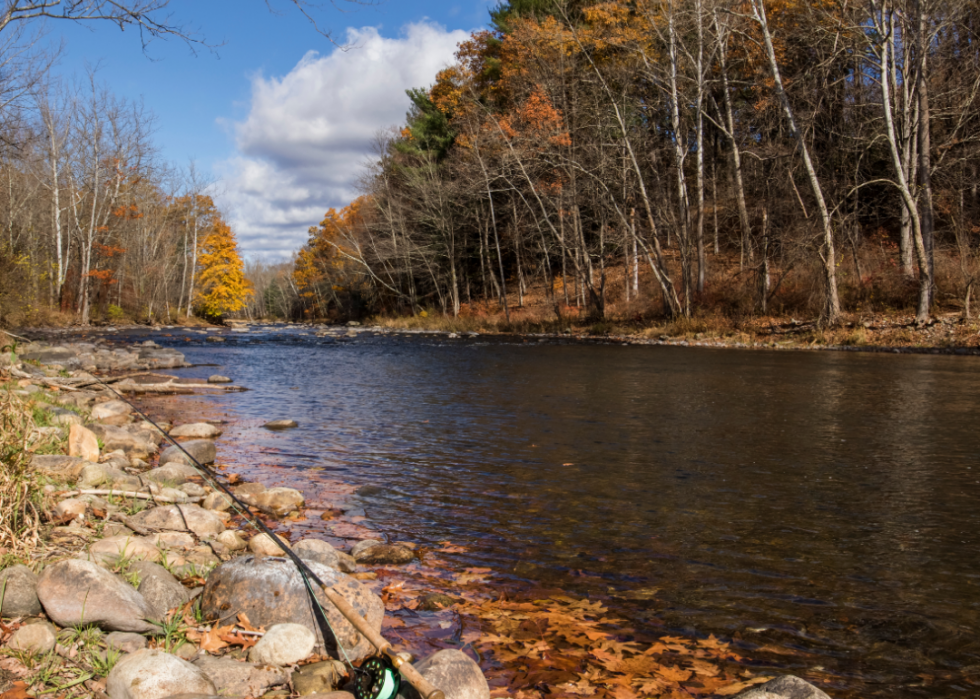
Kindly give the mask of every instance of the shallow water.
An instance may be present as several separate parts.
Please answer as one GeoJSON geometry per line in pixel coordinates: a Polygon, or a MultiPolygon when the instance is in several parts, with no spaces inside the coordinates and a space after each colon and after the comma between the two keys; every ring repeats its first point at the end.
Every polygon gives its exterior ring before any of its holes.
{"type": "Polygon", "coordinates": [[[180,371],[182,377],[225,373],[252,390],[208,399],[238,424],[234,443],[221,447],[235,458],[280,467],[280,481],[308,491],[323,478],[379,487],[359,499],[370,522],[392,538],[435,544],[446,540],[469,548],[465,563],[488,567],[511,588],[558,587],[602,599],[642,629],[732,638],[755,663],[830,678],[834,696],[931,697],[975,694],[980,683],[980,443],[976,420],[980,391],[980,359],[965,357],[743,351],[676,348],[361,336],[348,342],[322,340],[294,330],[234,336],[220,346],[172,330],[153,339],[177,346],[194,362],[220,365],[180,371]],[[259,428],[264,420],[295,418],[301,427],[274,435],[259,428]]]}

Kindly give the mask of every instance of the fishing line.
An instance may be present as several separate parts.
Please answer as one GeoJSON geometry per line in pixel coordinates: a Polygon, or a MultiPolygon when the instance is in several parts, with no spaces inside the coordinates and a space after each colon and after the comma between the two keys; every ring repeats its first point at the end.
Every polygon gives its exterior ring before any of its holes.
{"type": "MultiPolygon", "coordinates": [[[[327,586],[272,530],[256,517],[252,517],[247,504],[242,501],[218,479],[216,474],[202,464],[153,420],[116,390],[96,376],[92,375],[95,380],[114,394],[162,434],[167,441],[178,449],[206,479],[230,498],[232,505],[248,524],[268,535],[273,541],[296,566],[310,597],[313,614],[326,646],[328,639],[332,637],[348,665],[355,674],[358,688],[366,686],[368,694],[358,693],[358,699],[390,699],[396,695],[399,682],[397,673],[392,680],[388,675],[393,666],[388,658],[378,658],[382,666],[372,665],[375,671],[354,666],[342,644],[339,636],[334,630],[311,584],[311,580],[325,590],[327,586]],[[396,692],[389,692],[393,681],[396,692]],[[378,691],[372,691],[377,686],[378,691]]],[[[361,665],[368,665],[369,661],[361,665]]]]}

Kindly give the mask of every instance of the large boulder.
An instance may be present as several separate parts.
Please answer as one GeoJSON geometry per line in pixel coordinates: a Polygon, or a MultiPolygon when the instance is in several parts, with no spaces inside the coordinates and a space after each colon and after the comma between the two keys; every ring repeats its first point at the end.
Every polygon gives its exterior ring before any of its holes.
{"type": "Polygon", "coordinates": [[[150,431],[138,430],[132,431],[116,426],[91,423],[87,425],[103,442],[105,452],[120,450],[130,459],[136,458],[144,460],[159,450],[150,431]]]}
{"type": "Polygon", "coordinates": [[[36,590],[38,578],[30,569],[23,565],[15,565],[0,571],[0,591],[2,591],[2,606],[0,606],[0,617],[7,618],[38,615],[43,611],[36,590]]]}
{"type": "Polygon", "coordinates": [[[286,623],[273,625],[249,652],[249,660],[253,662],[281,667],[294,665],[304,660],[313,654],[317,638],[313,631],[301,624],[286,623]]]}
{"type": "Polygon", "coordinates": [[[157,649],[143,649],[123,657],[116,664],[106,680],[106,690],[110,699],[163,699],[174,695],[189,694],[213,695],[217,693],[213,683],[202,670],[188,662],[157,649]]]}
{"type": "Polygon", "coordinates": [[[160,457],[159,465],[162,466],[168,463],[173,462],[188,464],[193,464],[187,457],[181,449],[188,453],[201,464],[209,464],[214,463],[216,456],[216,451],[214,442],[206,439],[199,439],[181,443],[181,448],[175,446],[170,447],[163,451],[160,457]]]}
{"type": "Polygon", "coordinates": [[[734,699],[831,699],[827,694],[815,686],[796,676],[786,675],[749,689],[736,695],[734,699]]]}
{"type": "Polygon", "coordinates": [[[35,361],[45,365],[52,365],[56,364],[64,366],[68,366],[76,357],[76,352],[66,347],[54,347],[50,348],[38,349],[20,355],[20,359],[26,361],[35,361]]]}
{"type": "Polygon", "coordinates": [[[97,437],[93,432],[84,427],[79,424],[71,424],[69,430],[69,435],[68,439],[69,447],[69,455],[79,457],[88,462],[97,462],[99,458],[100,452],[97,437]]]}
{"type": "Polygon", "coordinates": [[[309,561],[315,561],[324,565],[346,572],[354,572],[349,569],[349,564],[341,559],[342,554],[327,542],[316,539],[304,539],[293,546],[294,552],[303,559],[309,561]]]}
{"type": "Polygon", "coordinates": [[[175,427],[169,431],[170,437],[181,438],[204,439],[212,439],[221,435],[222,431],[214,425],[207,423],[191,423],[175,427]]]}
{"type": "MultiPolygon", "coordinates": [[[[430,656],[414,665],[420,674],[450,699],[490,699],[490,690],[488,684],[478,664],[468,656],[456,649],[445,649],[430,656]]],[[[422,699],[419,693],[406,682],[401,682],[398,699],[422,699]]]]}
{"type": "MultiPolygon", "coordinates": [[[[222,564],[210,574],[201,599],[201,607],[206,617],[213,620],[232,618],[244,611],[254,625],[268,627],[281,623],[296,623],[304,625],[319,636],[319,631],[312,614],[307,589],[295,565],[287,558],[243,556],[222,564]]],[[[384,614],[384,605],[381,599],[358,581],[336,570],[309,560],[307,564],[326,586],[331,586],[352,605],[356,612],[379,632],[384,614]]],[[[316,594],[337,637],[326,641],[327,648],[335,652],[336,642],[340,642],[353,662],[373,653],[373,647],[318,590],[316,594]]]]}
{"type": "Polygon", "coordinates": [[[94,562],[76,559],[69,559],[51,565],[44,569],[38,580],[37,595],[48,617],[61,627],[95,624],[109,631],[121,631],[144,633],[155,631],[158,627],[148,621],[157,619],[156,610],[132,587],[94,562]]]}
{"type": "Polygon", "coordinates": [[[206,655],[193,662],[212,682],[220,695],[231,696],[260,697],[272,687],[283,685],[289,680],[286,672],[278,667],[252,664],[225,658],[214,658],[206,655]]]}
{"type": "Polygon", "coordinates": [[[77,480],[83,469],[89,462],[77,457],[58,455],[34,455],[31,461],[31,467],[38,472],[59,481],[65,482],[77,480]]]}
{"type": "Polygon", "coordinates": [[[154,568],[144,567],[139,569],[140,581],[138,590],[157,612],[161,618],[165,617],[169,610],[182,606],[191,598],[187,590],[171,573],[161,566],[150,563],[154,568]]]}
{"type": "Polygon", "coordinates": [[[133,520],[137,525],[149,528],[174,531],[190,531],[202,538],[207,538],[216,536],[225,530],[225,526],[221,519],[212,512],[192,504],[184,504],[158,507],[143,511],[134,516],[133,520]]]}

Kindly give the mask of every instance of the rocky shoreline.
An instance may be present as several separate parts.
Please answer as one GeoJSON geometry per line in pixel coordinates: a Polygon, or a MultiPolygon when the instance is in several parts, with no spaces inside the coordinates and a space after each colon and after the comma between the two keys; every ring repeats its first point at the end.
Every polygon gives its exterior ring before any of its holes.
{"type": "MultiPolygon", "coordinates": [[[[163,699],[182,695],[256,697],[313,696],[350,699],[354,676],[344,659],[356,663],[374,653],[372,645],[324,599],[320,599],[335,638],[323,639],[314,620],[303,579],[271,538],[248,524],[256,516],[272,524],[298,517],[306,504],[299,490],[245,482],[227,469],[220,476],[253,512],[243,512],[156,429],[114,393],[184,393],[198,389],[227,390],[230,384],[224,376],[209,384],[189,384],[156,372],[188,365],[182,353],[147,343],[114,350],[95,342],[25,346],[18,355],[4,354],[0,364],[7,401],[20,401],[50,424],[35,427],[29,470],[39,488],[39,505],[47,519],[43,545],[31,556],[5,551],[0,583],[0,696],[22,697],[60,691],[63,696],[107,696],[111,699],[163,699]],[[95,379],[93,372],[129,372],[111,379],[111,390],[95,379]],[[54,659],[64,671],[47,675],[36,671],[54,659]]],[[[366,583],[379,577],[372,568],[407,565],[417,558],[412,544],[364,538],[345,551],[310,536],[287,545],[325,582],[333,587],[380,633],[385,617],[388,594],[366,583]]],[[[450,699],[490,699],[491,689],[478,663],[461,650],[447,647],[420,660],[415,666],[450,699]]],[[[202,464],[214,464],[222,426],[189,418],[178,425],[156,422],[202,464]]],[[[828,696],[799,678],[784,676],[740,693],[744,699],[828,696]]],[[[457,599],[436,593],[423,603],[435,609],[453,605],[457,599]]],[[[296,424],[286,420],[267,423],[268,429],[288,429],[296,424]]],[[[404,683],[399,696],[412,699],[418,694],[404,683]]]]}

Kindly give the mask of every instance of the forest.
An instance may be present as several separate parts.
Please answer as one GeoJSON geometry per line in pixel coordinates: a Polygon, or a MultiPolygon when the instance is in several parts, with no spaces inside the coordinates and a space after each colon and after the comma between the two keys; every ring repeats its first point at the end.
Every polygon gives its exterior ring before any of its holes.
{"type": "Polygon", "coordinates": [[[652,317],[803,315],[831,327],[853,312],[907,313],[924,325],[939,311],[971,317],[980,228],[977,185],[980,58],[978,3],[923,0],[637,0],[594,3],[583,0],[510,0],[492,10],[490,29],[474,33],[427,88],[409,90],[412,105],[403,127],[378,134],[374,164],[361,178],[361,196],[339,211],[331,209],[295,259],[292,275],[269,277],[274,298],[297,294],[290,312],[310,317],[381,314],[511,314],[537,293],[555,320],[652,317]]]}
{"type": "Polygon", "coordinates": [[[330,208],[291,262],[244,260],[200,173],[161,162],[150,137],[152,117],[99,84],[97,74],[68,86],[49,78],[50,55],[32,49],[27,22],[0,28],[11,79],[4,83],[0,207],[5,230],[0,241],[0,323],[176,322],[189,316],[341,319],[374,316],[512,316],[534,299],[553,322],[659,318],[803,316],[832,328],[853,312],[909,314],[922,326],[941,312],[969,319],[980,254],[980,202],[977,189],[980,58],[978,2],[929,0],[509,0],[491,9],[489,26],[459,45],[455,60],[424,86],[408,90],[411,105],[404,124],[377,133],[372,164],[359,174],[359,197],[342,208],[330,208]]]}

